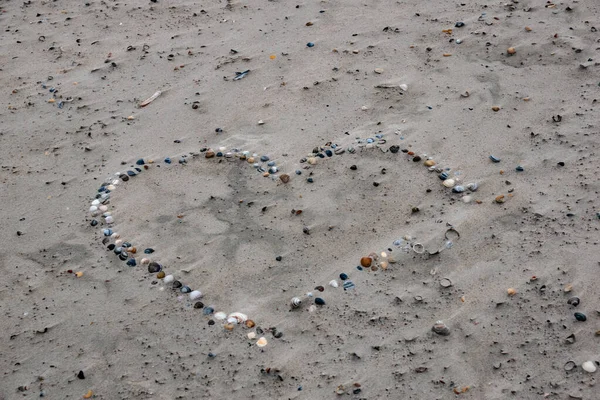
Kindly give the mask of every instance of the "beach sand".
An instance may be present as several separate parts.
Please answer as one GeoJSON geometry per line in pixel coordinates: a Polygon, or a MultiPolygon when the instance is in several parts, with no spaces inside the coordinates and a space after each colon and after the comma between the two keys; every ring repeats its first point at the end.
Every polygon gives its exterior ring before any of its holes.
{"type": "Polygon", "coordinates": [[[0,3],[2,95],[0,102],[1,318],[0,399],[79,399],[86,395],[98,399],[333,399],[598,399],[597,375],[581,368],[584,361],[600,362],[599,191],[600,5],[592,0],[551,4],[545,1],[481,2],[406,1],[216,2],[169,1],[87,2],[33,1],[0,3]],[[135,168],[142,157],[148,169],[118,185],[107,205],[115,221],[110,228],[136,247],[136,267],[128,266],[103,244],[105,223],[91,227],[90,205],[105,179],[135,168]],[[143,256],[163,265],[164,271],[203,295],[201,302],[218,312],[246,314],[258,327],[235,326],[231,331],[141,264],[143,256]],[[222,147],[269,156],[290,181],[265,176],[239,157],[205,157],[207,148],[217,152],[222,147]],[[454,193],[422,163],[430,157],[460,185],[479,183],[477,192],[454,193]],[[302,163],[314,150],[322,153],[331,143],[346,152],[302,163]],[[398,240],[425,245],[423,254],[393,244],[398,240]],[[361,258],[371,255],[376,269],[358,269],[361,258]],[[431,328],[440,319],[451,333],[438,336],[431,328]],[[158,90],[162,94],[144,108],[138,105],[158,90]],[[343,290],[341,274],[347,274],[354,287],[343,290]],[[384,270],[382,251],[395,260],[384,270]],[[299,309],[289,307],[293,296],[303,300],[299,309]],[[262,335],[269,343],[261,348],[255,344],[262,335]],[[587,321],[577,321],[574,312],[586,314],[587,321]],[[579,297],[580,305],[567,304],[571,297],[579,297]]]}

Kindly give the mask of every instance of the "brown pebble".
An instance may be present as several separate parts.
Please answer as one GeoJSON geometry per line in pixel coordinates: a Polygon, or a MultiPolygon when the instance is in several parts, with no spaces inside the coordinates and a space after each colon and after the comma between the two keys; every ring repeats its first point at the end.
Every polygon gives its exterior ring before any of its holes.
{"type": "Polygon", "coordinates": [[[290,176],[287,174],[284,174],[280,175],[280,180],[284,183],[288,183],[290,179],[290,176]]]}
{"type": "Polygon", "coordinates": [[[250,163],[254,163],[255,160],[254,157],[249,157],[248,159],[247,157],[247,162],[250,163]]]}
{"type": "Polygon", "coordinates": [[[213,158],[215,156],[215,152],[211,150],[208,150],[205,154],[205,158],[213,158]]]}
{"type": "Polygon", "coordinates": [[[445,57],[449,57],[453,54],[448,53],[444,53],[443,56],[445,57]]]}
{"type": "Polygon", "coordinates": [[[500,109],[500,107],[498,106],[493,106],[492,109],[493,111],[498,112],[500,109]]]}
{"type": "Polygon", "coordinates": [[[508,289],[507,290],[507,294],[510,296],[514,296],[517,292],[514,288],[510,288],[508,289]]]}
{"type": "Polygon", "coordinates": [[[495,202],[501,204],[499,203],[504,203],[505,201],[505,197],[504,195],[500,195],[495,198],[495,202]]]}
{"type": "Polygon", "coordinates": [[[245,323],[246,327],[248,328],[252,328],[256,325],[254,321],[252,320],[247,320],[245,323]]]}
{"type": "Polygon", "coordinates": [[[510,47],[507,49],[507,53],[511,55],[515,54],[516,53],[516,49],[514,47],[510,47]]]}
{"type": "Polygon", "coordinates": [[[164,271],[161,271],[157,273],[157,278],[159,279],[163,279],[165,276],[166,275],[164,271]]]}
{"type": "Polygon", "coordinates": [[[527,26],[526,25],[525,30],[529,32],[532,31],[532,28],[527,26]]]}
{"type": "Polygon", "coordinates": [[[372,258],[368,257],[362,257],[360,261],[361,266],[365,268],[367,268],[371,266],[372,262],[372,258]]]}
{"type": "Polygon", "coordinates": [[[428,167],[436,165],[435,161],[433,160],[426,160],[424,163],[424,165],[428,167]]]}

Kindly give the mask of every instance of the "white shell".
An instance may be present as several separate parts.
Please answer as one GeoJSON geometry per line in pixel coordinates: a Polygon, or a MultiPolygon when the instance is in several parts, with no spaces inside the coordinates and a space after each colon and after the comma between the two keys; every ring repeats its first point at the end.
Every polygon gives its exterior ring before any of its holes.
{"type": "Polygon", "coordinates": [[[121,183],[120,179],[115,179],[112,181],[112,185],[116,186],[119,185],[120,181],[121,183]]]}
{"type": "Polygon", "coordinates": [[[98,211],[98,207],[94,206],[91,206],[89,210],[89,212],[94,213],[96,213],[98,211]]]}
{"type": "Polygon", "coordinates": [[[294,297],[293,299],[292,297],[291,304],[292,308],[296,308],[300,307],[300,306],[302,302],[300,298],[296,297],[294,297]]]}
{"type": "Polygon", "coordinates": [[[254,332],[249,332],[247,335],[248,339],[252,340],[253,339],[256,337],[256,333],[254,332]]]}
{"type": "Polygon", "coordinates": [[[107,186],[106,185],[106,189],[111,190],[109,191],[114,191],[116,188],[116,186],[111,184],[107,186]]]}
{"type": "Polygon", "coordinates": [[[256,343],[257,346],[259,347],[263,347],[267,345],[267,341],[265,337],[261,337],[256,343]]]}
{"type": "Polygon", "coordinates": [[[400,84],[399,87],[402,91],[407,91],[408,89],[408,85],[406,84],[400,84]]]}
{"type": "MultiPolygon", "coordinates": [[[[166,283],[170,283],[174,281],[174,276],[172,275],[168,275],[164,277],[163,282],[166,283]]],[[[142,262],[142,264],[144,260],[146,260],[147,259],[143,259],[142,262]]]]}
{"type": "Polygon", "coordinates": [[[582,367],[586,372],[593,373],[597,370],[596,366],[595,366],[593,361],[587,361],[582,364],[582,367]]]}
{"type": "Polygon", "coordinates": [[[105,218],[105,222],[108,224],[110,224],[114,222],[114,218],[112,216],[108,216],[105,218]]]}
{"type": "Polygon", "coordinates": [[[120,234],[119,234],[115,232],[116,233],[114,233],[110,236],[115,239],[116,239],[120,238],[120,234]]]}
{"type": "Polygon", "coordinates": [[[97,208],[102,212],[107,212],[108,208],[106,205],[101,205],[97,208]]]}
{"type": "Polygon", "coordinates": [[[121,239],[119,239],[115,241],[115,246],[119,247],[120,246],[123,244],[123,240],[121,239]]]}
{"type": "MultiPolygon", "coordinates": [[[[201,291],[195,290],[189,294],[191,300],[194,300],[200,298],[202,295],[201,291]]],[[[166,276],[165,279],[166,281],[166,276]]]]}
{"type": "Polygon", "coordinates": [[[445,179],[447,180],[443,181],[443,185],[448,188],[452,188],[455,184],[455,180],[453,179],[445,179]]]}
{"type": "Polygon", "coordinates": [[[329,286],[334,287],[332,288],[337,288],[339,285],[337,281],[338,280],[332,280],[329,282],[329,286]]]}
{"type": "Polygon", "coordinates": [[[227,318],[227,314],[223,312],[218,312],[214,314],[214,318],[217,320],[223,320],[227,318]]]}
{"type": "Polygon", "coordinates": [[[150,259],[146,258],[142,258],[141,261],[140,261],[142,265],[145,265],[150,263],[150,259]]]}
{"type": "Polygon", "coordinates": [[[94,206],[98,206],[100,203],[101,202],[97,199],[96,199],[92,201],[91,205],[94,206]]]}
{"type": "Polygon", "coordinates": [[[470,203],[472,200],[472,196],[468,195],[464,196],[463,195],[462,201],[465,203],[470,203]]]}
{"type": "Polygon", "coordinates": [[[219,147],[219,151],[221,152],[225,152],[226,148],[227,147],[219,147]]]}
{"type": "Polygon", "coordinates": [[[228,315],[228,322],[236,323],[241,324],[245,323],[248,319],[248,316],[245,314],[239,312],[235,312],[228,315]],[[235,321],[230,321],[230,319],[232,319],[235,321]]]}

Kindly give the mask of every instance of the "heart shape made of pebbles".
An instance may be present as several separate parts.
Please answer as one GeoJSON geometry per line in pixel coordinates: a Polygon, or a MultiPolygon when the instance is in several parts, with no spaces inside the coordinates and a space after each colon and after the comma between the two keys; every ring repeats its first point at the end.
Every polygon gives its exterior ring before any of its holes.
{"type": "MultiPolygon", "coordinates": [[[[452,247],[460,235],[452,225],[439,219],[420,217],[418,204],[424,204],[423,194],[435,190],[434,195],[463,196],[456,208],[470,202],[478,187],[475,182],[464,182],[463,174],[441,164],[426,154],[413,152],[407,146],[389,145],[381,134],[345,145],[330,143],[317,147],[291,168],[286,168],[289,161],[238,149],[206,148],[172,159],[140,159],[130,166],[110,177],[101,185],[90,206],[91,224],[103,245],[127,266],[153,278],[152,286],[173,293],[186,308],[199,309],[210,325],[220,322],[227,331],[239,325],[255,329],[246,334],[261,348],[268,343],[254,320],[256,315],[267,314],[274,308],[304,309],[313,312],[343,293],[355,292],[367,277],[417,259],[430,257],[452,247]],[[341,174],[351,174],[351,180],[336,179],[341,174]],[[383,216],[381,210],[399,210],[383,216]],[[412,216],[417,224],[405,225],[412,216]],[[356,167],[365,158],[367,167],[356,167]]],[[[269,328],[275,337],[280,337],[275,328],[269,328]]]]}

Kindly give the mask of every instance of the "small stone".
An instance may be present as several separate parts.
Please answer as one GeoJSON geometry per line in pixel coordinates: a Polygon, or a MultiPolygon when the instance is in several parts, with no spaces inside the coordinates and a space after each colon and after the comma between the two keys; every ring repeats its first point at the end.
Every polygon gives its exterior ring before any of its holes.
{"type": "Polygon", "coordinates": [[[424,163],[425,166],[430,167],[436,165],[435,161],[433,160],[426,160],[424,163]]]}
{"type": "Polygon", "coordinates": [[[509,288],[508,290],[507,288],[507,292],[508,296],[513,296],[518,292],[513,288],[509,288]]]}
{"type": "Polygon", "coordinates": [[[367,268],[371,266],[372,262],[372,258],[370,257],[362,257],[360,261],[361,266],[365,268],[367,268]]]}
{"type": "Polygon", "coordinates": [[[494,201],[499,204],[506,202],[505,201],[505,197],[504,195],[500,195],[496,197],[494,201]]]}
{"type": "Polygon", "coordinates": [[[276,261],[282,261],[282,256],[277,256],[276,259],[276,261]]]}
{"type": "Polygon", "coordinates": [[[399,152],[400,148],[400,147],[396,145],[392,145],[389,149],[390,152],[395,154],[399,152]]]}
{"type": "Polygon", "coordinates": [[[567,302],[569,305],[576,306],[580,304],[580,299],[578,297],[574,296],[574,297],[569,298],[567,302]]]}
{"type": "Polygon", "coordinates": [[[80,370],[77,375],[78,379],[85,379],[85,377],[84,372],[80,370]]]}
{"type": "Polygon", "coordinates": [[[324,300],[325,299],[323,299],[319,297],[315,298],[315,304],[320,305],[324,305],[326,304],[324,300]]]}
{"type": "Polygon", "coordinates": [[[498,106],[492,106],[492,110],[495,112],[498,112],[500,109],[500,107],[498,106]]]}
{"type": "Polygon", "coordinates": [[[357,170],[357,166],[356,165],[352,165],[351,167],[350,165],[350,169],[354,171],[357,170]]]}
{"type": "Polygon", "coordinates": [[[597,367],[595,366],[593,361],[587,361],[582,364],[582,368],[587,372],[590,373],[594,373],[597,369],[597,367]]]}
{"type": "Polygon", "coordinates": [[[263,125],[265,122],[262,120],[260,120],[256,123],[259,125],[263,125]]]}
{"type": "Polygon", "coordinates": [[[385,71],[381,68],[375,68],[374,72],[378,74],[381,74],[385,71]]]}
{"type": "Polygon", "coordinates": [[[290,176],[287,174],[281,174],[280,176],[280,180],[284,183],[288,183],[290,179],[290,176]]]}
{"type": "Polygon", "coordinates": [[[161,272],[158,272],[156,276],[158,278],[156,279],[161,279],[165,278],[166,275],[164,271],[159,271],[161,272]]]}
{"type": "Polygon", "coordinates": [[[507,49],[507,53],[511,55],[515,54],[516,53],[516,49],[514,47],[510,47],[507,49]]]}
{"type": "Polygon", "coordinates": [[[453,179],[447,179],[442,182],[444,186],[448,188],[452,188],[455,184],[455,180],[453,179]]]}
{"type": "Polygon", "coordinates": [[[205,158],[213,158],[215,156],[215,152],[211,150],[208,150],[205,154],[205,158]]]}
{"type": "Polygon", "coordinates": [[[587,320],[587,318],[585,314],[579,312],[575,312],[574,315],[577,321],[583,322],[587,320]]]}
{"type": "Polygon", "coordinates": [[[408,89],[408,85],[406,84],[400,84],[398,87],[403,91],[407,91],[408,89]]]}

